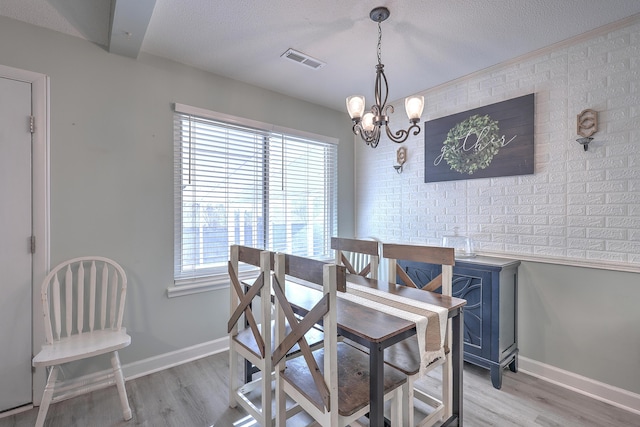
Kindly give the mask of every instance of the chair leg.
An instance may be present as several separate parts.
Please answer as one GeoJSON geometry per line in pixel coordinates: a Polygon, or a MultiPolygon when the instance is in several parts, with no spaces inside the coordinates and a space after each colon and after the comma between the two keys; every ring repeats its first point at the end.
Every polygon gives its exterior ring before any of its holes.
{"type": "Polygon", "coordinates": [[[40,406],[36,422],[35,427],[42,427],[44,423],[51,401],[52,401],[55,383],[57,379],[59,368],[58,366],[53,366],[50,371],[48,377],[47,383],[45,387],[43,397],[40,406]]]}
{"type": "Polygon", "coordinates": [[[403,412],[404,408],[403,387],[398,387],[395,391],[391,407],[391,426],[401,426],[404,418],[403,412]]]}
{"type": "Polygon", "coordinates": [[[129,405],[123,374],[120,362],[118,352],[114,351],[111,358],[111,362],[115,378],[115,380],[120,399],[121,404],[123,412],[124,419],[129,421],[132,417],[132,413],[131,409],[129,405]]]}
{"type": "Polygon", "coordinates": [[[452,375],[453,371],[452,366],[452,360],[450,356],[447,356],[445,362],[442,367],[443,372],[442,375],[443,386],[442,387],[442,400],[444,407],[444,419],[448,419],[452,415],[453,393],[453,379],[452,375]]]}
{"type": "Polygon", "coordinates": [[[271,370],[270,364],[266,363],[265,370],[261,373],[262,377],[261,382],[261,393],[262,391],[261,402],[262,404],[261,413],[263,420],[262,424],[266,427],[270,427],[273,425],[272,406],[272,375],[270,374],[271,370]]]}
{"type": "Polygon", "coordinates": [[[415,427],[414,412],[414,380],[413,376],[408,376],[406,383],[402,386],[404,394],[402,401],[403,424],[402,425],[406,427],[415,427]]]}
{"type": "Polygon", "coordinates": [[[238,386],[238,358],[236,353],[233,348],[233,344],[231,342],[232,338],[229,337],[230,344],[229,353],[229,370],[230,374],[229,383],[229,408],[236,408],[237,404],[236,397],[235,397],[238,386]]]}
{"type": "Polygon", "coordinates": [[[277,370],[281,368],[280,366],[275,366],[276,372],[275,378],[276,384],[275,391],[276,411],[276,427],[285,427],[286,425],[287,414],[286,407],[286,395],[284,389],[284,382],[280,374],[277,370]]]}

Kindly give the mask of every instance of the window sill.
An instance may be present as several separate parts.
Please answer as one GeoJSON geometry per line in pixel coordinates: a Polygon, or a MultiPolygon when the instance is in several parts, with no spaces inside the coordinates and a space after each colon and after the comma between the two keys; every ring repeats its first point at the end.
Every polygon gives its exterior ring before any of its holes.
{"type": "Polygon", "coordinates": [[[228,281],[221,283],[217,283],[210,281],[206,283],[201,283],[186,285],[174,285],[167,288],[167,297],[170,298],[178,297],[200,293],[205,292],[214,291],[227,288],[230,286],[228,281]]]}
{"type": "MultiPolygon", "coordinates": [[[[175,280],[174,285],[167,288],[167,297],[172,298],[225,289],[229,288],[230,284],[228,275],[224,274],[225,275],[220,275],[191,279],[187,279],[175,280]]],[[[256,270],[241,271],[239,279],[243,281],[257,276],[256,270]]]]}

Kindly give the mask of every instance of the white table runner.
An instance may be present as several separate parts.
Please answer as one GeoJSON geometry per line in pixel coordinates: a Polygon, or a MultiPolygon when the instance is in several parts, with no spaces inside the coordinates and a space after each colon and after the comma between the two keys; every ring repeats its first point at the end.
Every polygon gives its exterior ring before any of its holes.
{"type": "Polygon", "coordinates": [[[397,295],[348,282],[346,293],[339,293],[340,297],[360,304],[369,306],[380,311],[415,323],[417,340],[421,357],[421,375],[428,364],[444,356],[444,341],[446,334],[446,325],[448,314],[448,309],[397,295]]]}

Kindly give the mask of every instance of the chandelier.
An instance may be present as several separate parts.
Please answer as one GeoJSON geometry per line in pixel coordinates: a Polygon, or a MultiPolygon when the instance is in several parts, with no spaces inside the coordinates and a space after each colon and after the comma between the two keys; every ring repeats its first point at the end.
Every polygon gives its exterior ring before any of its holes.
{"type": "Polygon", "coordinates": [[[388,88],[387,78],[384,73],[384,66],[381,61],[381,45],[382,33],[380,24],[388,18],[391,12],[385,7],[376,7],[370,13],[370,17],[373,21],[378,23],[378,34],[376,76],[374,89],[375,103],[365,114],[365,97],[358,95],[351,96],[346,99],[347,109],[352,120],[354,134],[359,135],[365,143],[373,148],[377,147],[381,134],[381,127],[384,126],[388,138],[397,143],[402,143],[408,138],[409,134],[413,129],[413,135],[418,135],[421,129],[418,125],[424,106],[424,96],[410,96],[405,99],[405,107],[411,126],[407,129],[394,132],[389,128],[389,113],[393,113],[394,109],[392,105],[387,106],[388,88]]]}

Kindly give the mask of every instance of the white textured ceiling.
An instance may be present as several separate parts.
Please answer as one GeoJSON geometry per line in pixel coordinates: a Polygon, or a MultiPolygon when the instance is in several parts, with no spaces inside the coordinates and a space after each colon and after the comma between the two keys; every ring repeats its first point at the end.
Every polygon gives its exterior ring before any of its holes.
{"type": "MultiPolygon", "coordinates": [[[[358,93],[372,98],[376,58],[377,26],[369,17],[370,10],[377,6],[387,6],[391,12],[390,18],[382,24],[382,57],[390,89],[389,100],[395,100],[631,16],[640,20],[640,0],[384,0],[368,1],[324,0],[157,0],[141,47],[142,51],[194,66],[211,72],[343,111],[345,96],[358,93]],[[316,71],[279,57],[289,48],[293,48],[325,62],[326,66],[316,71]]],[[[109,41],[111,0],[0,0],[0,14],[82,38],[106,46],[109,41]]]]}

